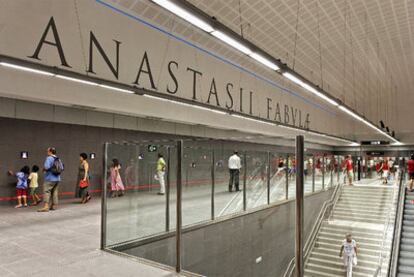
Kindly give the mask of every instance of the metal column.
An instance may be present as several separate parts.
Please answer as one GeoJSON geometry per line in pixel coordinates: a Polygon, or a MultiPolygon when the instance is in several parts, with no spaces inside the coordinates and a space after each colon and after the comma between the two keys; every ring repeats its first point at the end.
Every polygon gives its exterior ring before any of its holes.
{"type": "Polygon", "coordinates": [[[211,219],[214,220],[215,216],[215,204],[214,200],[215,192],[215,154],[214,150],[212,150],[211,157],[211,183],[212,187],[211,194],[211,219]]]}
{"type": "Polygon", "coordinates": [[[169,145],[167,148],[167,165],[166,170],[167,168],[166,175],[167,173],[166,178],[166,231],[168,232],[170,228],[170,178],[171,158],[171,149],[169,145]]]}
{"type": "Polygon", "coordinates": [[[316,169],[315,164],[315,154],[313,154],[312,157],[312,192],[315,192],[315,167],[316,169]]]}
{"type": "Polygon", "coordinates": [[[107,182],[108,184],[107,175],[107,157],[108,143],[105,143],[104,148],[103,174],[104,178],[102,185],[101,207],[101,237],[100,246],[101,250],[105,249],[106,247],[106,242],[107,224],[107,220],[106,222],[107,216],[107,182]]]}
{"type": "Polygon", "coordinates": [[[270,174],[271,169],[270,162],[270,152],[267,152],[267,204],[270,204],[270,180],[271,172],[270,174]]]}
{"type": "Polygon", "coordinates": [[[289,155],[286,155],[285,170],[285,174],[286,180],[285,187],[286,195],[285,199],[287,200],[289,197],[289,155]]]}
{"type": "Polygon", "coordinates": [[[246,211],[247,207],[247,198],[246,194],[247,176],[247,160],[246,153],[244,153],[243,160],[244,164],[243,165],[244,169],[243,182],[243,210],[246,211]]]}
{"type": "Polygon", "coordinates": [[[325,153],[322,158],[322,190],[326,189],[325,188],[325,153]]]}
{"type": "Polygon", "coordinates": [[[181,250],[182,216],[182,169],[183,147],[183,141],[179,140],[177,143],[177,174],[176,179],[177,177],[176,188],[177,193],[176,208],[176,263],[176,272],[181,272],[181,250]]]}
{"type": "Polygon", "coordinates": [[[358,174],[357,176],[359,182],[361,179],[361,160],[359,156],[357,162],[357,167],[358,174]]]}
{"type": "Polygon", "coordinates": [[[304,272],[303,263],[303,227],[304,217],[303,219],[304,211],[304,136],[296,136],[296,163],[297,167],[296,186],[296,227],[295,250],[295,277],[303,277],[304,272]]]}

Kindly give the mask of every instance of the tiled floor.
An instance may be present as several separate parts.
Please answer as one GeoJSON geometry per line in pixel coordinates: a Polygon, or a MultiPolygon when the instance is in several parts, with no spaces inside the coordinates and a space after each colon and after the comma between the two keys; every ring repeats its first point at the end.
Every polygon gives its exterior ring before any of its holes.
{"type": "Polygon", "coordinates": [[[99,250],[100,240],[100,200],[94,200],[85,205],[78,204],[71,200],[62,202],[58,210],[47,213],[38,213],[34,207],[15,209],[11,206],[0,206],[0,276],[25,276],[38,277],[57,276],[61,277],[68,276],[141,276],[149,277],[156,276],[179,276],[173,272],[170,272],[144,264],[132,259],[111,254],[99,250]]]}

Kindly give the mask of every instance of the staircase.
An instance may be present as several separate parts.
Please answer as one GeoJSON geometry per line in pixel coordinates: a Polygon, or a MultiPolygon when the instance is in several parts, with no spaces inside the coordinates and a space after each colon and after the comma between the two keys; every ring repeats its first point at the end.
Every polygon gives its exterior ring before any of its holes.
{"type": "Polygon", "coordinates": [[[404,212],[403,216],[402,231],[400,245],[400,249],[398,263],[398,277],[407,277],[414,276],[414,206],[411,202],[414,198],[414,192],[407,192],[405,198],[404,212]]]}
{"type": "MultiPolygon", "coordinates": [[[[330,218],[323,222],[305,266],[305,272],[304,276],[313,277],[342,277],[346,275],[342,260],[339,256],[339,252],[341,245],[346,233],[351,233],[356,241],[358,249],[358,265],[354,267],[353,274],[354,277],[371,277],[375,275],[380,261],[380,252],[383,257],[381,273],[377,276],[385,276],[387,264],[387,253],[391,246],[391,241],[392,231],[386,228],[389,218],[395,217],[395,197],[398,193],[394,193],[395,188],[381,185],[370,186],[344,186],[339,199],[333,209],[330,218]]],[[[414,222],[413,224],[413,235],[414,233],[414,222]]],[[[414,234],[413,236],[413,246],[414,244],[414,234]]]]}

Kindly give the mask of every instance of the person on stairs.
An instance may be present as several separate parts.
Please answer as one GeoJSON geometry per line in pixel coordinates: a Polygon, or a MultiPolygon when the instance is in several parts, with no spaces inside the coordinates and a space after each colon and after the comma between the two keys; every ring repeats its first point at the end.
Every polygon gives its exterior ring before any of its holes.
{"type": "Polygon", "coordinates": [[[352,277],[352,268],[357,265],[357,246],[356,241],[352,238],[352,234],[346,234],[346,236],[342,243],[341,249],[340,250],[339,257],[343,259],[344,266],[346,271],[347,277],[352,277]]]}
{"type": "Polygon", "coordinates": [[[349,185],[352,186],[353,184],[353,176],[354,178],[353,170],[352,159],[351,155],[348,155],[346,159],[345,168],[347,179],[348,177],[349,185]]]}

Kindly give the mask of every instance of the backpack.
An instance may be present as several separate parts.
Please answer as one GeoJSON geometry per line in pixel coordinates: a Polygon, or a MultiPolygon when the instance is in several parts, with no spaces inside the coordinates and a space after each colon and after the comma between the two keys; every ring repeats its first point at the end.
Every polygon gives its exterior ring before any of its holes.
{"type": "Polygon", "coordinates": [[[54,175],[59,177],[64,170],[64,165],[62,161],[57,157],[55,157],[54,160],[52,167],[50,168],[50,172],[54,175]]]}

